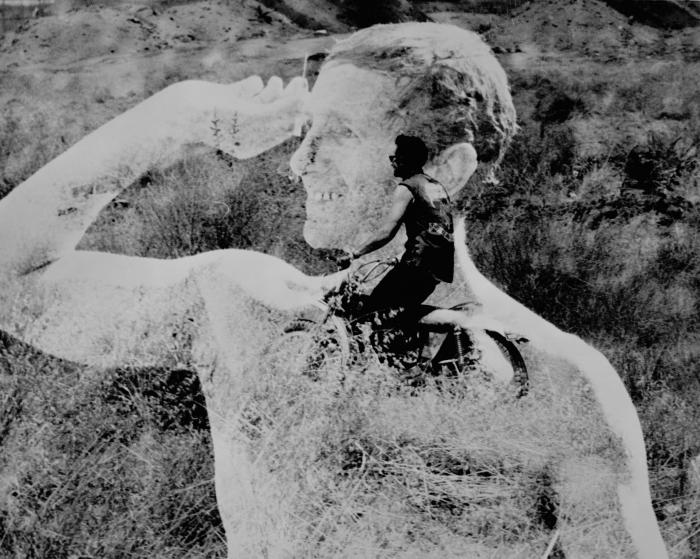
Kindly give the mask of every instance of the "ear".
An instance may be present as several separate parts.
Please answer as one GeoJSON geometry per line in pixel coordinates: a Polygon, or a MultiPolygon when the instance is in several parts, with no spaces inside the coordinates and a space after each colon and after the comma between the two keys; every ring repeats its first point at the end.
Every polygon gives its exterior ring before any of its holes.
{"type": "Polygon", "coordinates": [[[476,151],[471,143],[459,143],[448,147],[435,157],[425,167],[426,173],[438,180],[444,185],[450,195],[453,196],[462,189],[477,168],[478,160],[476,151]]]}

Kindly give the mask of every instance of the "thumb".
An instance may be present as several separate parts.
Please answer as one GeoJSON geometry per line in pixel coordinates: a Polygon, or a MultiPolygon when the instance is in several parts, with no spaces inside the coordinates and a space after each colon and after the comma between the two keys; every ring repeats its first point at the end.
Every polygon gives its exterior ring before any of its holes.
{"type": "Polygon", "coordinates": [[[350,273],[350,270],[344,270],[322,277],[321,282],[321,289],[324,291],[329,291],[336,288],[346,281],[350,273]]]}
{"type": "Polygon", "coordinates": [[[310,112],[308,109],[308,104],[310,95],[308,81],[302,77],[295,77],[290,82],[285,89],[282,98],[286,103],[291,104],[293,109],[298,109],[298,113],[294,116],[293,135],[298,137],[302,135],[302,131],[305,123],[311,120],[310,112]]]}

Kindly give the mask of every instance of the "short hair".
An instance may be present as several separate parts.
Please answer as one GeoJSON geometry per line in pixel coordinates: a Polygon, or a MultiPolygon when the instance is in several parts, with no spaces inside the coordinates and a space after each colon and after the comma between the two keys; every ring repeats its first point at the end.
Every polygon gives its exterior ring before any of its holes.
{"type": "Polygon", "coordinates": [[[395,141],[397,148],[397,154],[399,151],[402,155],[406,156],[415,167],[422,167],[428,159],[429,153],[428,149],[424,141],[419,137],[404,135],[402,134],[397,137],[395,141]]]}
{"type": "Polygon", "coordinates": [[[452,25],[413,22],[400,24],[376,25],[359,31],[334,46],[325,64],[329,66],[347,63],[393,76],[400,91],[399,105],[390,116],[402,119],[405,125],[402,132],[423,138],[431,153],[435,154],[455,143],[467,141],[474,145],[480,164],[495,167],[501,160],[517,128],[516,115],[505,72],[489,48],[477,34],[452,25]]]}

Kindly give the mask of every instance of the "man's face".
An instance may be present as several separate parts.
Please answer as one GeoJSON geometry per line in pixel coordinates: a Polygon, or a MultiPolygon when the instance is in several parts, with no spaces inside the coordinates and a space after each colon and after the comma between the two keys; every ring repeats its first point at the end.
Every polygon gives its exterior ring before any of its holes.
{"type": "Polygon", "coordinates": [[[389,157],[392,167],[394,176],[398,178],[407,178],[413,174],[415,166],[411,160],[405,156],[403,152],[397,148],[394,154],[389,157]]]}
{"type": "Polygon", "coordinates": [[[341,248],[376,230],[389,206],[389,198],[395,187],[396,182],[389,157],[395,150],[394,141],[401,123],[390,121],[388,114],[397,104],[397,92],[394,80],[375,72],[357,68],[349,63],[322,70],[311,93],[309,109],[312,116],[312,124],[302,144],[292,157],[291,164],[293,171],[301,177],[307,194],[304,236],[308,243],[314,247],[341,248]]]}

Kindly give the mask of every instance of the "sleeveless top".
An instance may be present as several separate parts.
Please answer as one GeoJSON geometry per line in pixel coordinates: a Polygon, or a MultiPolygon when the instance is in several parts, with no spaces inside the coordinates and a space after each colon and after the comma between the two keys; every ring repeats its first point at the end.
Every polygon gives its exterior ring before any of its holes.
{"type": "Polygon", "coordinates": [[[420,174],[429,185],[410,179],[400,184],[409,189],[413,197],[404,215],[404,220],[407,236],[404,253],[401,260],[402,264],[420,268],[428,272],[437,280],[449,283],[453,281],[454,267],[453,221],[450,209],[451,201],[444,186],[436,180],[424,174],[420,174]]]}

